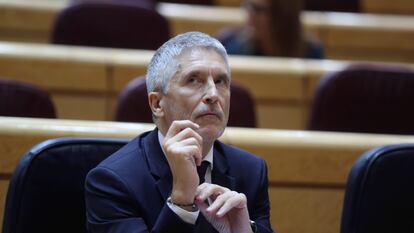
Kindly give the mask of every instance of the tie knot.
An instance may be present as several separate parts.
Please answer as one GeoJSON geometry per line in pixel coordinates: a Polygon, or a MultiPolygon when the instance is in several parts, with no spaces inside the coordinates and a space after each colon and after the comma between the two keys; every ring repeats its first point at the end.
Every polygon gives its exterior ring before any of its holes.
{"type": "Polygon", "coordinates": [[[210,164],[210,162],[206,161],[202,161],[201,165],[199,166],[197,166],[197,172],[200,180],[200,184],[205,182],[205,177],[206,171],[210,164]]]}

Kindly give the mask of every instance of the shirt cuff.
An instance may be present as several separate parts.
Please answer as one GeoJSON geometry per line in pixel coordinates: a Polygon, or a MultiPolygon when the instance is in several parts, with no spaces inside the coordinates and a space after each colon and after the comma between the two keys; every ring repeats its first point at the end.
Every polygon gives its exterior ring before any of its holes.
{"type": "Polygon", "coordinates": [[[195,225],[197,219],[200,211],[199,210],[192,212],[188,211],[177,206],[169,202],[167,202],[168,207],[184,221],[187,223],[195,225]]]}

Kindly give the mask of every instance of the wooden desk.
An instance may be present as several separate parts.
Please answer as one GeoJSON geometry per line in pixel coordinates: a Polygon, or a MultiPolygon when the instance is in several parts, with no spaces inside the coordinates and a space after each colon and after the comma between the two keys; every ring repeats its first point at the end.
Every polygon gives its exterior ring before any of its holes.
{"type": "MultiPolygon", "coordinates": [[[[327,233],[338,232],[344,192],[347,175],[353,163],[360,154],[373,147],[385,144],[408,142],[414,142],[414,137],[402,136],[315,132],[257,129],[227,128],[221,139],[226,143],[239,147],[261,156],[267,161],[269,172],[269,193],[271,204],[271,222],[278,232],[295,233],[327,233]]],[[[19,159],[23,153],[36,144],[46,139],[60,137],[102,137],[131,138],[154,127],[150,124],[132,124],[109,122],[79,121],[69,120],[56,120],[0,117],[0,172],[0,222],[4,207],[5,196],[9,179],[19,159]]]]}
{"type": "MultiPolygon", "coordinates": [[[[376,61],[391,61],[410,62],[414,61],[414,21],[414,17],[367,14],[341,13],[304,12],[302,16],[302,21],[304,25],[304,29],[318,38],[324,46],[326,56],[331,59],[367,60],[376,61]]],[[[214,35],[221,29],[225,27],[237,25],[242,25],[246,18],[245,12],[238,8],[223,7],[219,8],[186,5],[160,4],[158,10],[159,12],[170,20],[174,32],[179,33],[188,31],[201,30],[214,35]]]]}
{"type": "MultiPolygon", "coordinates": [[[[21,43],[0,42],[0,75],[35,84],[48,91],[52,96],[57,108],[58,117],[66,119],[112,120],[114,113],[117,96],[125,85],[133,78],[146,73],[146,67],[153,53],[153,51],[113,49],[21,43]]],[[[304,129],[306,125],[309,103],[313,95],[313,89],[320,76],[328,72],[342,69],[350,63],[336,61],[322,60],[314,61],[310,60],[231,56],[229,60],[232,71],[232,78],[239,81],[250,89],[256,103],[259,127],[266,128],[277,128],[304,129]]]]}
{"type": "MultiPolygon", "coordinates": [[[[361,12],[372,13],[398,14],[402,14],[413,15],[414,13],[414,5],[412,0],[397,0],[393,1],[387,0],[360,0],[361,12]]],[[[215,4],[221,6],[240,6],[242,0],[215,0],[215,4]]]]}
{"type": "Polygon", "coordinates": [[[414,13],[414,5],[412,0],[397,0],[393,1],[385,0],[362,0],[361,5],[362,8],[364,12],[378,13],[393,14],[402,14],[413,15],[414,13]]]}
{"type": "MultiPolygon", "coordinates": [[[[104,120],[113,120],[117,96],[125,85],[135,77],[145,74],[147,65],[154,51],[97,48],[4,42],[0,42],[0,72],[2,76],[35,84],[48,91],[52,96],[57,108],[58,117],[65,119],[104,120]]],[[[240,56],[230,56],[229,61],[232,72],[232,78],[240,82],[250,89],[256,104],[258,127],[266,128],[305,129],[307,122],[310,105],[315,87],[321,76],[327,73],[340,70],[352,63],[341,61],[290,59],[240,56]]]]}
{"type": "MultiPolygon", "coordinates": [[[[325,46],[325,50],[328,58],[337,59],[394,61],[407,62],[414,62],[414,17],[364,14],[338,13],[304,12],[303,19],[305,30],[316,35],[325,46]]],[[[40,42],[47,43],[55,15],[67,4],[67,0],[0,0],[0,39],[11,41],[40,42]]],[[[206,32],[214,36],[222,27],[242,25],[246,17],[245,13],[238,7],[215,7],[160,3],[157,10],[170,21],[173,34],[196,30],[206,32]]]]}

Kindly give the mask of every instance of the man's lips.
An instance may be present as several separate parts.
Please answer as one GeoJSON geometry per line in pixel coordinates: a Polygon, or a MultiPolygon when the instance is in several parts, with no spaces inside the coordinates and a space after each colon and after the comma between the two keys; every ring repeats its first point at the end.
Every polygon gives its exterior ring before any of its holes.
{"type": "Polygon", "coordinates": [[[205,117],[206,115],[206,117],[210,116],[214,116],[220,119],[220,114],[218,114],[214,112],[205,112],[207,113],[203,113],[198,116],[201,117],[205,117]]]}

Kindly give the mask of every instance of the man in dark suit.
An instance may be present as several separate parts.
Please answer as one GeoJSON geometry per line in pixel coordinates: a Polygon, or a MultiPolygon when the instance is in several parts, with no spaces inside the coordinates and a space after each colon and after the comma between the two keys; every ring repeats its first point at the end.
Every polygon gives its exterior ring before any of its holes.
{"type": "Polygon", "coordinates": [[[140,232],[206,233],[210,232],[229,233],[272,232],[269,219],[270,207],[268,197],[267,170],[265,162],[260,158],[239,149],[223,144],[217,140],[223,132],[227,123],[230,104],[230,70],[225,49],[217,40],[205,34],[197,32],[191,32],[174,37],[158,49],[148,65],[147,79],[148,99],[157,129],[139,136],[104,161],[89,173],[86,179],[86,194],[87,224],[90,232],[117,232],[121,233],[140,232]]]}

